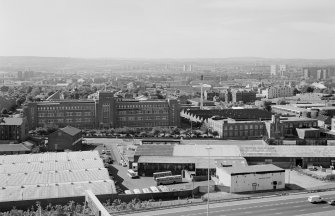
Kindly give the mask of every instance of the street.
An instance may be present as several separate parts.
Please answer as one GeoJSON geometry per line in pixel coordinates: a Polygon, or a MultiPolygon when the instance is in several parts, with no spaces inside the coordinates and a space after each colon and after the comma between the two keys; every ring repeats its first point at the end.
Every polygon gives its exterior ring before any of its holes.
{"type": "MultiPolygon", "coordinates": [[[[307,197],[312,194],[304,194],[302,195],[298,195],[259,199],[220,203],[210,205],[209,214],[211,216],[241,216],[250,215],[265,216],[274,215],[278,216],[309,215],[335,215],[335,206],[332,206],[325,202],[318,204],[312,204],[307,201],[307,197]]],[[[149,212],[133,214],[130,214],[134,216],[150,215],[152,216],[156,215],[165,216],[202,216],[207,214],[206,205],[195,206],[185,207],[149,212]]],[[[335,193],[331,191],[332,195],[322,195],[326,200],[335,199],[335,193]]]]}

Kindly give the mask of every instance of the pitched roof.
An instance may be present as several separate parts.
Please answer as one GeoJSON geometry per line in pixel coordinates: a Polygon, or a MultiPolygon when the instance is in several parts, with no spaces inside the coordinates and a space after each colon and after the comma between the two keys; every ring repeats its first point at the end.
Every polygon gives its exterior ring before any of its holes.
{"type": "Polygon", "coordinates": [[[81,132],[81,130],[77,128],[70,126],[66,126],[66,127],[59,129],[61,130],[65,133],[69,134],[69,135],[73,136],[81,132]]]}
{"type": "Polygon", "coordinates": [[[231,118],[237,120],[261,120],[259,119],[266,120],[270,120],[271,118],[271,112],[265,111],[267,110],[255,109],[223,109],[221,110],[189,110],[188,113],[201,117],[201,118],[206,119],[210,118],[214,116],[221,116],[227,118],[231,118]]]}

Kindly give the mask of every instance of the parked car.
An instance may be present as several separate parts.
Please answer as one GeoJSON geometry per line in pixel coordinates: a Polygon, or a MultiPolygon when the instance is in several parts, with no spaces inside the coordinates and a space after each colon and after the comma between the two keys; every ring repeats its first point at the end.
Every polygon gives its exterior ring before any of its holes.
{"type": "Polygon", "coordinates": [[[309,196],[308,199],[309,202],[314,204],[315,203],[320,203],[324,202],[324,199],[319,195],[312,195],[314,196],[309,196]]]}
{"type": "Polygon", "coordinates": [[[335,205],[335,200],[332,200],[328,201],[328,204],[331,205],[335,205]]]}

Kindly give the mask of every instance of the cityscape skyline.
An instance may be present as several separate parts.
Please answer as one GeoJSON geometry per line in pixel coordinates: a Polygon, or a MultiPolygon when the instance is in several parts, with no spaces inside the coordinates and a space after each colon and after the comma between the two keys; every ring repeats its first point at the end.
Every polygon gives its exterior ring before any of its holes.
{"type": "Polygon", "coordinates": [[[335,58],[334,52],[335,18],[331,10],[335,5],[333,1],[326,0],[320,1],[311,0],[303,1],[299,0],[291,1],[267,1],[261,0],[249,1],[243,0],[233,1],[229,0],[223,1],[154,1],[150,0],[140,1],[87,1],[47,1],[35,0],[27,2],[18,0],[11,1],[1,0],[0,5],[0,23],[3,27],[0,31],[0,44],[2,48],[0,56],[33,56],[95,58],[215,58],[242,57],[295,58],[312,59],[328,59],[335,58]]]}

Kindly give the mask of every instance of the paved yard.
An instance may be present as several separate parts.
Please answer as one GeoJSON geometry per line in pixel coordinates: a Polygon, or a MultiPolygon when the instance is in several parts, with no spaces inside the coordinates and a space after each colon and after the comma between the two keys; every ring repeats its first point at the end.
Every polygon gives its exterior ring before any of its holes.
{"type": "Polygon", "coordinates": [[[301,188],[308,189],[314,189],[331,188],[335,188],[335,183],[333,182],[327,182],[321,181],[316,179],[299,173],[295,171],[286,170],[285,175],[286,180],[286,184],[294,184],[301,188]]]}

